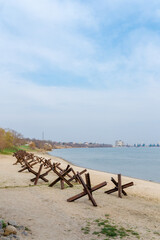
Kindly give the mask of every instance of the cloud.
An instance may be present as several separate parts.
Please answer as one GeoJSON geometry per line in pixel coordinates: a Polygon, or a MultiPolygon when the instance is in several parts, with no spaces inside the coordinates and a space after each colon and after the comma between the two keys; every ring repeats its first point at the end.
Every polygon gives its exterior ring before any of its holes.
{"type": "MultiPolygon", "coordinates": [[[[157,1],[153,1],[153,6],[149,3],[135,1],[131,3],[128,1],[116,1],[116,4],[111,1],[101,1],[99,5],[95,1],[92,6],[88,1],[87,5],[80,1],[48,1],[39,0],[41,1],[25,1],[3,2],[3,7],[1,7],[1,19],[2,21],[0,33],[2,37],[0,50],[2,54],[1,65],[5,71],[7,69],[13,72],[24,78],[25,73],[35,73],[38,77],[45,71],[43,66],[48,66],[47,71],[50,71],[54,78],[55,71],[64,71],[64,75],[69,72],[72,82],[76,82],[76,78],[83,78],[89,83],[91,87],[112,87],[126,84],[133,86],[135,82],[148,81],[148,78],[158,78],[159,72],[156,77],[153,71],[159,63],[158,56],[159,48],[158,44],[159,40],[159,36],[158,32],[150,28],[148,21],[154,22],[154,13],[158,11],[157,6],[157,1]],[[146,76],[147,67],[150,67],[149,74],[146,76]],[[141,71],[138,69],[142,66],[141,71]]],[[[79,81],[80,86],[84,84],[84,82],[79,81]]],[[[47,85],[47,80],[44,80],[44,84],[47,85]]],[[[52,85],[56,84],[56,80],[54,80],[52,85]]]]}
{"type": "MultiPolygon", "coordinates": [[[[43,128],[47,129],[49,138],[74,140],[99,141],[113,142],[115,138],[126,138],[130,131],[130,140],[140,138],[141,129],[146,133],[151,126],[154,134],[159,118],[157,111],[160,102],[159,95],[160,86],[159,82],[160,72],[159,68],[160,60],[160,49],[159,44],[160,40],[158,23],[160,5],[158,1],[132,1],[127,0],[107,1],[62,1],[37,0],[0,1],[0,78],[1,94],[0,99],[3,104],[1,108],[1,125],[14,128],[26,135],[38,137],[43,128]]],[[[158,130],[155,138],[150,129],[149,133],[152,139],[158,139],[158,130]]],[[[149,135],[145,134],[146,140],[149,135]]]]}
{"type": "MultiPolygon", "coordinates": [[[[96,23],[90,12],[90,8],[85,4],[79,1],[74,2],[76,1],[71,0],[67,1],[66,0],[61,1],[55,0],[57,1],[45,0],[35,0],[34,2],[30,0],[24,0],[23,2],[19,0],[18,0],[11,3],[11,6],[16,8],[18,10],[25,12],[25,13],[29,18],[40,21],[59,24],[68,25],[68,24],[75,25],[78,21],[78,24],[84,24],[85,22],[86,27],[88,26],[92,26],[96,25],[96,23]]],[[[10,3],[7,5],[10,6],[10,3]]]]}
{"type": "Polygon", "coordinates": [[[40,138],[42,130],[45,129],[45,137],[51,140],[53,135],[55,140],[59,140],[63,139],[67,141],[75,140],[76,141],[90,141],[111,142],[113,143],[116,138],[121,137],[130,141],[130,142],[137,139],[143,140],[140,132],[149,127],[153,130],[152,135],[152,139],[155,139],[154,134],[154,129],[159,121],[160,117],[157,112],[160,102],[158,95],[160,90],[160,84],[157,83],[151,84],[138,90],[129,90],[115,89],[111,91],[105,90],[91,90],[75,88],[61,87],[43,87],[21,79],[14,79],[6,75],[2,78],[6,80],[1,85],[1,91],[0,100],[2,104],[1,113],[1,126],[15,129],[22,133],[26,136],[30,136],[40,138]],[[127,136],[128,132],[132,132],[132,140],[127,136]],[[152,127],[152,125],[156,120],[156,125],[152,127]]]}
{"type": "Polygon", "coordinates": [[[17,1],[10,3],[6,3],[2,9],[2,26],[0,31],[1,37],[1,48],[0,48],[3,58],[3,64],[4,68],[9,66],[11,71],[20,73],[27,72],[35,72],[40,73],[41,69],[44,64],[48,65],[52,69],[56,68],[65,71],[73,73],[71,74],[87,76],[85,65],[90,61],[90,59],[95,53],[95,49],[94,44],[91,43],[90,39],[85,36],[80,30],[81,26],[84,30],[87,26],[88,21],[94,28],[94,19],[88,20],[92,18],[86,7],[79,3],[64,1],[63,4],[58,1],[53,2],[51,1],[40,1],[32,3],[29,1],[17,1]]]}

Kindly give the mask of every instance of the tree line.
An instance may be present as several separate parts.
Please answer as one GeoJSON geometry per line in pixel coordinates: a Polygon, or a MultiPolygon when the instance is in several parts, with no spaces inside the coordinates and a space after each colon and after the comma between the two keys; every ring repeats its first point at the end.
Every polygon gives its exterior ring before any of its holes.
{"type": "Polygon", "coordinates": [[[22,135],[13,130],[0,128],[0,150],[5,150],[3,149],[11,148],[22,145],[23,143],[24,145],[24,140],[22,135]]]}
{"type": "Polygon", "coordinates": [[[58,148],[88,148],[107,147],[112,147],[112,145],[111,144],[107,144],[101,143],[103,144],[93,143],[84,143],[64,142],[59,142],[48,140],[43,140],[35,139],[25,138],[19,133],[14,130],[0,128],[0,151],[6,149],[16,148],[23,145],[28,145],[31,149],[35,149],[35,148],[39,149],[50,150],[58,148]]]}

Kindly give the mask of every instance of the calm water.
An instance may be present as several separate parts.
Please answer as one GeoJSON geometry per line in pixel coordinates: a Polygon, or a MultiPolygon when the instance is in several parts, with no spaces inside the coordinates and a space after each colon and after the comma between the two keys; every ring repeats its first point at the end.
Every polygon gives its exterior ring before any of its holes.
{"type": "Polygon", "coordinates": [[[73,163],[73,164],[87,168],[113,173],[120,173],[125,176],[128,176],[141,179],[148,180],[160,183],[160,148],[75,148],[71,149],[56,149],[51,152],[51,155],[60,157],[73,163]]]}

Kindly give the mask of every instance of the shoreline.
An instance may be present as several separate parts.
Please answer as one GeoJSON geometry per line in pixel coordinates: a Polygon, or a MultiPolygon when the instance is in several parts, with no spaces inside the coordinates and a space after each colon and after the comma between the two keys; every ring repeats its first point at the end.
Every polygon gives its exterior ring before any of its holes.
{"type": "MultiPolygon", "coordinates": [[[[94,171],[102,173],[110,174],[114,175],[118,175],[115,173],[111,172],[107,172],[103,171],[90,168],[87,168],[84,166],[77,165],[73,163],[72,162],[67,160],[64,158],[57,156],[55,156],[48,153],[50,152],[45,153],[48,154],[48,155],[59,159],[63,159],[62,160],[70,165],[75,166],[73,167],[86,168],[88,170],[94,171]]],[[[122,175],[123,177],[135,180],[145,181],[146,182],[158,184],[160,185],[160,182],[155,182],[151,180],[147,180],[139,178],[137,178],[130,176],[122,175]]]]}
{"type": "MultiPolygon", "coordinates": [[[[126,183],[132,181],[134,182],[134,186],[126,190],[130,193],[129,194],[148,199],[158,202],[160,202],[160,183],[154,182],[136,178],[134,178],[122,175],[122,182],[126,183]],[[158,191],[157,189],[158,187],[158,191]]],[[[117,174],[102,171],[86,168],[84,168],[80,166],[73,164],[67,160],[63,159],[63,158],[51,155],[47,152],[46,155],[47,156],[51,158],[56,158],[56,160],[60,162],[66,167],[67,164],[74,166],[75,170],[78,171],[85,169],[91,174],[91,181],[96,184],[95,178],[96,179],[98,179],[100,181],[107,181],[107,188],[111,188],[114,187],[114,186],[111,181],[111,177],[115,177],[113,178],[117,179],[117,174]]]]}

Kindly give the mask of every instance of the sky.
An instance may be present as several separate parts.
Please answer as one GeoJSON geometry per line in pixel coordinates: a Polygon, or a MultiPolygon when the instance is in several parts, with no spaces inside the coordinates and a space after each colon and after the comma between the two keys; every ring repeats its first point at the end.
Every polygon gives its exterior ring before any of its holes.
{"type": "Polygon", "coordinates": [[[0,0],[0,127],[14,129],[25,137],[42,139],[43,135],[46,140],[69,142],[94,142],[114,144],[116,140],[120,139],[129,144],[140,143],[160,143],[160,114],[159,110],[160,102],[160,0],[90,0],[86,1],[78,0],[0,0]]]}

